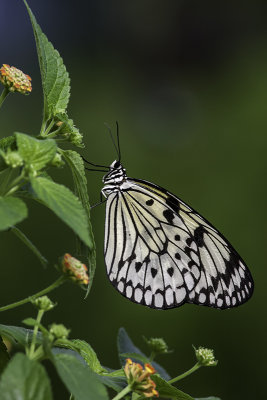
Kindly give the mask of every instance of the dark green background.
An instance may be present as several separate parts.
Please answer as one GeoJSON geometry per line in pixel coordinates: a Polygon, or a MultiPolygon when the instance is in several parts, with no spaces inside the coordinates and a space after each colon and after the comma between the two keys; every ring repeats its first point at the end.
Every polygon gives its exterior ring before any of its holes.
{"type": "MultiPolygon", "coordinates": [[[[142,336],[163,336],[175,353],[158,358],[173,377],[193,365],[194,359],[191,344],[214,348],[219,363],[217,368],[203,369],[181,382],[178,387],[196,397],[216,395],[225,400],[264,398],[266,373],[266,232],[267,58],[266,1],[219,2],[209,1],[59,1],[45,0],[29,3],[43,30],[63,57],[71,78],[72,92],[69,113],[84,134],[86,147],[81,153],[93,162],[109,164],[116,158],[104,121],[115,129],[115,120],[120,123],[122,159],[129,176],[146,179],[168,188],[210,220],[232,243],[248,264],[255,281],[255,292],[251,300],[240,308],[222,311],[190,305],[162,312],[133,304],[118,294],[107,280],[102,252],[104,229],[104,205],[92,210],[92,219],[97,247],[97,271],[90,296],[84,301],[82,292],[75,286],[63,286],[50,297],[59,303],[57,308],[46,315],[45,323],[61,322],[72,329],[70,337],[86,339],[97,352],[102,363],[113,368],[119,367],[116,351],[116,337],[119,326],[124,326],[137,344],[145,350],[142,336]]],[[[10,232],[1,233],[0,304],[4,305],[40,290],[56,278],[53,263],[65,252],[75,253],[74,235],[68,228],[42,206],[28,202],[30,218],[18,226],[28,235],[52,264],[45,271],[30,252],[10,232]]],[[[1,136],[10,135],[15,130],[36,135],[40,127],[42,102],[39,72],[30,23],[22,2],[17,0],[2,0],[0,17],[1,61],[22,69],[33,78],[33,93],[29,96],[11,95],[1,109],[1,136]]],[[[1,323],[16,324],[33,313],[31,305],[1,314],[1,323]]],[[[88,187],[91,203],[97,203],[102,185],[100,172],[88,172],[88,187]]],[[[70,173],[65,170],[53,172],[53,178],[71,185],[70,173]]],[[[59,385],[54,391],[58,398],[67,398],[59,385]]]]}

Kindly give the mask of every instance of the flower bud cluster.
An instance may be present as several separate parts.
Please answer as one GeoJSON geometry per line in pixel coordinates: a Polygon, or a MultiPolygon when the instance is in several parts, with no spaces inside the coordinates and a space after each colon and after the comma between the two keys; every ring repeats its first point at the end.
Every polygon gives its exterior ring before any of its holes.
{"type": "Polygon", "coordinates": [[[214,354],[212,349],[204,348],[205,347],[200,347],[197,349],[195,349],[195,354],[198,361],[202,366],[216,366],[218,362],[215,358],[214,354]]]}
{"type": "Polygon", "coordinates": [[[28,94],[32,91],[31,78],[30,76],[25,74],[20,70],[14,67],[7,64],[3,64],[3,65],[0,69],[0,82],[11,92],[18,92],[24,94],[28,94]]]}
{"type": "Polygon", "coordinates": [[[148,338],[150,339],[146,339],[147,344],[154,353],[158,354],[167,353],[169,352],[167,343],[161,338],[148,338]]]}
{"type": "Polygon", "coordinates": [[[63,324],[55,324],[55,323],[51,325],[49,331],[52,336],[57,339],[66,339],[68,336],[70,332],[70,330],[66,328],[63,324]]]}
{"type": "Polygon", "coordinates": [[[62,263],[62,269],[64,273],[65,274],[73,281],[79,284],[88,285],[89,281],[89,278],[87,272],[88,270],[85,264],[70,255],[70,254],[66,253],[64,256],[62,263]]]}
{"type": "Polygon", "coordinates": [[[23,164],[23,160],[18,151],[13,151],[9,149],[8,148],[6,153],[5,153],[1,151],[1,154],[4,159],[5,163],[12,168],[16,168],[22,166],[23,164]]]}
{"type": "Polygon", "coordinates": [[[32,300],[32,304],[36,306],[39,310],[48,311],[54,308],[56,304],[55,304],[46,296],[41,296],[36,299],[32,300]]]}

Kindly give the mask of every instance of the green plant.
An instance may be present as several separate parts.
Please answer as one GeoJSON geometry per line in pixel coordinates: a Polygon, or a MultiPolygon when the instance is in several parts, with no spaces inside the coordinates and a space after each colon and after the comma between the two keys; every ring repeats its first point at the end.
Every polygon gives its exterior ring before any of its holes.
{"type": "MultiPolygon", "coordinates": [[[[154,359],[159,353],[168,353],[168,348],[163,339],[152,338],[146,341],[152,353],[148,357],[135,346],[123,328],[120,329],[118,337],[118,349],[121,368],[116,371],[102,366],[96,354],[89,344],[79,339],[68,339],[69,330],[60,324],[53,324],[48,328],[41,323],[43,315],[55,306],[45,295],[70,279],[83,287],[88,295],[93,281],[95,266],[95,247],[90,218],[90,207],[88,198],[86,177],[82,158],[77,151],[61,149],[61,143],[68,143],[79,148],[83,146],[81,134],[67,114],[67,109],[70,91],[70,80],[62,59],[40,28],[26,1],[24,1],[31,20],[35,38],[41,74],[44,100],[43,117],[39,134],[35,137],[19,132],[0,141],[0,231],[11,229],[36,256],[43,265],[47,265],[47,260],[33,243],[16,225],[27,217],[27,208],[24,198],[30,198],[48,207],[72,229],[77,237],[77,254],[81,262],[67,254],[58,266],[60,276],[55,282],[41,291],[24,299],[0,308],[2,312],[30,302],[38,309],[37,318],[28,318],[23,321],[30,329],[20,327],[0,325],[0,387],[1,399],[47,400],[52,399],[51,385],[46,371],[41,362],[46,359],[51,361],[71,395],[71,399],[108,399],[106,386],[116,392],[114,399],[128,398],[139,399],[146,397],[156,397],[189,400],[193,398],[172,385],[203,366],[215,366],[216,362],[211,350],[201,348],[195,349],[197,362],[190,370],[172,379],[168,374],[154,359]],[[48,173],[49,168],[61,168],[66,166],[72,171],[75,194],[64,185],[54,182],[48,173]],[[11,346],[11,350],[7,351],[6,343],[11,346]],[[84,263],[88,264],[88,271],[84,263]]],[[[0,99],[0,107],[11,91],[26,94],[31,93],[31,81],[30,77],[14,67],[4,64],[0,71],[0,79],[4,86],[0,99]]]]}

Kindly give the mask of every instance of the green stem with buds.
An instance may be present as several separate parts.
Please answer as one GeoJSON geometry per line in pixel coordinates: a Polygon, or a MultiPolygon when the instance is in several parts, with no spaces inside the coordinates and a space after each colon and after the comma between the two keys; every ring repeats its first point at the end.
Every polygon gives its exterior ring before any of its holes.
{"type": "Polygon", "coordinates": [[[36,321],[36,325],[34,327],[33,335],[31,344],[28,356],[31,360],[33,356],[34,355],[35,347],[36,338],[38,331],[38,327],[40,323],[42,318],[45,311],[43,310],[38,310],[37,318],[36,321]]]}
{"type": "Polygon", "coordinates": [[[68,279],[64,276],[60,276],[56,281],[46,288],[35,294],[17,302],[1,307],[0,308],[0,312],[15,308],[22,305],[32,301],[33,300],[48,293],[58,287],[68,279]]]}
{"type": "Polygon", "coordinates": [[[186,377],[194,372],[199,369],[202,366],[198,361],[192,368],[180,375],[168,381],[169,384],[172,384],[186,377]]]}
{"type": "Polygon", "coordinates": [[[113,398],[112,400],[117,400],[121,399],[125,396],[130,392],[131,392],[132,389],[131,388],[129,384],[127,387],[126,387],[113,398]]]}
{"type": "Polygon", "coordinates": [[[3,101],[4,103],[5,98],[7,97],[10,92],[5,86],[0,96],[0,106],[1,108],[3,101]]]}

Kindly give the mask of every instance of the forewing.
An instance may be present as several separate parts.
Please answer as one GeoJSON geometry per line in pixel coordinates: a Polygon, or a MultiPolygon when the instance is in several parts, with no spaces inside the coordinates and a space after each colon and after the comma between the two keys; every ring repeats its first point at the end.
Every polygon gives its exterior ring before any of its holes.
{"type": "Polygon", "coordinates": [[[220,308],[234,307],[246,301],[251,296],[253,289],[253,282],[250,274],[244,263],[233,248],[223,236],[204,219],[192,209],[175,196],[164,189],[145,181],[129,179],[130,187],[125,191],[113,193],[108,197],[106,212],[105,245],[105,259],[109,278],[118,291],[131,300],[151,307],[163,309],[177,307],[186,302],[205,305],[220,308]]]}

